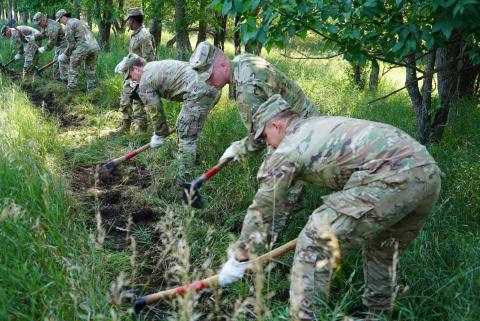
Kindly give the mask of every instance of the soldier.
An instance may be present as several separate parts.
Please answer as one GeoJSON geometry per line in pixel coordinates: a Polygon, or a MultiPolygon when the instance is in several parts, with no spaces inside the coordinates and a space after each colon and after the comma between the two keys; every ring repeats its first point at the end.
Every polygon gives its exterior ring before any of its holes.
{"type": "MultiPolygon", "coordinates": [[[[261,104],[265,102],[270,97],[276,94],[281,94],[285,99],[300,116],[306,118],[319,115],[313,103],[303,92],[299,86],[292,81],[282,72],[262,58],[251,54],[238,55],[231,62],[222,51],[207,42],[202,42],[197,47],[190,60],[191,67],[199,72],[200,78],[210,85],[218,89],[222,88],[227,84],[232,87],[236,104],[242,120],[250,135],[240,140],[232,143],[221,156],[220,161],[228,158],[237,159],[242,156],[258,152],[267,146],[261,136],[256,139],[252,136],[253,121],[252,116],[261,104]]],[[[299,204],[298,197],[302,193],[303,183],[299,183],[295,188],[290,189],[289,204],[284,210],[290,214],[296,210],[294,206],[299,204]]]]}
{"type": "Polygon", "coordinates": [[[37,25],[41,28],[41,34],[36,37],[37,40],[49,39],[48,40],[47,44],[37,49],[40,54],[55,48],[55,53],[54,58],[57,62],[53,66],[53,73],[54,79],[62,81],[67,81],[68,69],[68,62],[60,62],[58,59],[61,54],[64,53],[67,47],[67,43],[65,39],[65,33],[60,23],[50,19],[48,19],[46,15],[38,11],[32,18],[33,23],[37,25]]]}
{"type": "MultiPolygon", "coordinates": [[[[133,113],[134,131],[137,133],[145,133],[147,128],[147,118],[144,107],[142,104],[141,100],[133,100],[129,97],[137,84],[128,77],[124,80],[120,100],[120,110],[122,113],[122,123],[118,133],[129,132],[132,119],[132,115],[133,113]]],[[[155,57],[154,41],[152,36],[143,24],[144,18],[144,13],[142,8],[129,8],[127,18],[130,29],[133,30],[129,47],[129,53],[133,53],[143,58],[148,62],[154,61],[155,57]]]]}
{"type": "Polygon", "coordinates": [[[292,320],[314,320],[319,298],[327,299],[331,273],[339,254],[332,241],[339,241],[341,257],[347,257],[354,249],[363,248],[365,285],[363,301],[371,313],[388,313],[392,309],[393,293],[396,285],[395,274],[397,259],[418,234],[438,198],[441,182],[440,178],[441,172],[436,163],[425,148],[407,134],[392,126],[376,122],[340,117],[315,117],[303,119],[278,95],[274,95],[258,108],[253,117],[254,127],[254,138],[263,137],[275,150],[263,163],[257,175],[259,188],[244,220],[240,238],[231,248],[232,255],[220,272],[219,279],[222,287],[241,278],[251,255],[273,238],[284,222],[280,215],[289,189],[298,179],[337,191],[322,197],[323,204],[313,212],[298,238],[291,275],[290,300],[292,320]]]}
{"type": "Polygon", "coordinates": [[[146,60],[134,54],[129,54],[122,65],[118,66],[119,70],[127,73],[131,80],[139,83],[138,93],[152,122],[154,132],[151,141],[151,147],[158,147],[163,144],[165,138],[169,131],[169,127],[164,114],[162,103],[162,98],[172,101],[183,102],[183,107],[177,119],[176,127],[179,139],[179,153],[177,159],[177,166],[176,177],[179,182],[184,182],[196,159],[197,139],[209,112],[219,100],[221,92],[199,80],[196,73],[187,62],[172,60],[155,61],[147,63],[146,60]]]}
{"type": "Polygon", "coordinates": [[[12,42],[16,44],[17,48],[17,52],[14,56],[15,60],[19,60],[23,54],[25,55],[24,64],[22,73],[24,76],[28,73],[32,71],[36,64],[38,60],[38,56],[36,53],[40,43],[36,38],[40,35],[39,31],[31,27],[27,26],[22,26],[12,27],[4,26],[0,31],[1,34],[8,38],[11,38],[12,42]]]}
{"type": "Polygon", "coordinates": [[[68,82],[67,87],[69,91],[77,91],[77,81],[80,66],[84,63],[85,67],[85,72],[87,87],[87,91],[95,90],[96,84],[96,66],[98,55],[100,49],[96,40],[93,34],[85,23],[75,18],[71,18],[71,14],[63,9],[59,9],[56,14],[56,20],[62,24],[66,25],[66,32],[67,48],[64,53],[60,54],[59,59],[61,63],[69,61],[68,82]]]}

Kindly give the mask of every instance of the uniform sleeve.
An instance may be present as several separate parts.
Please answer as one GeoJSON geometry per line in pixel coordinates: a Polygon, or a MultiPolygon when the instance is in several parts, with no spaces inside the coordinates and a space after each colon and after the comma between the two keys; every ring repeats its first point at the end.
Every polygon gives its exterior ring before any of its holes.
{"type": "Polygon", "coordinates": [[[17,31],[17,34],[13,35],[12,38],[15,44],[17,49],[17,53],[21,55],[25,54],[24,53],[24,43],[21,38],[17,31]]]}
{"type": "Polygon", "coordinates": [[[249,253],[256,252],[270,241],[275,239],[277,233],[282,230],[286,222],[289,211],[287,197],[290,189],[294,182],[296,177],[301,169],[301,165],[293,159],[292,154],[284,154],[274,153],[267,158],[262,165],[257,176],[259,183],[259,187],[252,203],[249,207],[243,223],[241,235],[236,244],[236,249],[246,251],[249,253]]]}
{"type": "MultiPolygon", "coordinates": [[[[264,85],[260,84],[251,83],[239,85],[236,89],[237,91],[236,101],[238,110],[243,121],[249,132],[252,130],[252,119],[253,115],[261,104],[267,100],[270,95],[268,88],[264,85]]],[[[249,133],[249,135],[243,138],[240,145],[239,154],[244,155],[255,153],[262,150],[267,146],[263,139],[254,139],[253,133],[249,133]]]]}
{"type": "Polygon", "coordinates": [[[46,45],[45,46],[46,50],[49,51],[53,49],[56,45],[57,40],[59,31],[57,26],[48,26],[47,29],[48,37],[48,41],[46,45]]]}
{"type": "Polygon", "coordinates": [[[149,84],[142,81],[143,79],[140,82],[139,86],[138,93],[142,102],[145,106],[146,111],[147,110],[158,107],[163,108],[162,104],[161,97],[157,90],[154,90],[149,84]]]}
{"type": "Polygon", "coordinates": [[[67,47],[65,51],[65,55],[70,56],[74,50],[76,45],[76,43],[74,35],[74,31],[72,27],[67,27],[66,30],[65,36],[67,43],[67,47]]]}
{"type": "Polygon", "coordinates": [[[153,38],[151,35],[147,35],[149,36],[144,37],[141,44],[142,48],[141,47],[142,57],[143,57],[148,61],[146,62],[150,62],[155,60],[155,50],[153,44],[153,38]]]}

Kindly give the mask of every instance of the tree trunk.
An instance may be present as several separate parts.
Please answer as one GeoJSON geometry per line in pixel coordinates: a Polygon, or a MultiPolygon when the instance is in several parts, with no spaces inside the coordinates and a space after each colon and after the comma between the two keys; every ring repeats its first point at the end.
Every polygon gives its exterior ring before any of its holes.
{"type": "Polygon", "coordinates": [[[192,49],[189,38],[187,27],[186,17],[185,10],[185,0],[175,0],[175,34],[176,38],[177,58],[179,60],[187,61],[191,55],[192,49]]]}
{"type": "Polygon", "coordinates": [[[224,50],[225,39],[226,37],[226,32],[227,16],[221,16],[223,15],[217,13],[216,15],[217,23],[218,21],[218,26],[215,32],[214,37],[214,45],[222,50],[224,50]]]}
{"type": "Polygon", "coordinates": [[[18,24],[19,19],[18,10],[18,4],[16,0],[12,0],[13,4],[14,17],[18,24]]]}
{"type": "Polygon", "coordinates": [[[238,14],[235,18],[235,26],[236,30],[234,34],[234,39],[235,55],[237,55],[241,54],[241,36],[240,31],[238,28],[239,23],[240,25],[241,18],[238,14]]]}
{"type": "Polygon", "coordinates": [[[125,33],[126,25],[126,20],[124,14],[123,15],[124,11],[125,1],[123,0],[119,0],[118,5],[118,11],[120,14],[118,15],[118,19],[116,19],[113,23],[113,27],[116,33],[123,34],[125,33]]]}
{"type": "Polygon", "coordinates": [[[207,38],[207,25],[206,14],[202,14],[206,12],[207,2],[207,0],[200,0],[200,4],[199,11],[201,13],[199,21],[199,27],[196,46],[201,42],[205,41],[207,38]]]}
{"type": "Polygon", "coordinates": [[[156,18],[152,20],[151,26],[150,28],[150,32],[152,35],[155,43],[155,47],[158,48],[161,42],[162,30],[162,21],[160,18],[156,17],[156,18]]]}
{"type": "Polygon", "coordinates": [[[3,20],[4,19],[3,10],[4,9],[3,6],[3,0],[0,0],[0,20],[3,20]]]}
{"type": "Polygon", "coordinates": [[[380,70],[378,62],[374,59],[371,63],[371,68],[369,80],[369,90],[375,90],[378,88],[379,78],[379,74],[380,70]]]}
{"type": "Polygon", "coordinates": [[[110,42],[109,44],[111,30],[112,20],[112,14],[113,0],[104,0],[103,8],[97,0],[97,16],[99,20],[98,22],[100,41],[100,47],[105,51],[110,51],[110,42]]]}
{"type": "Polygon", "coordinates": [[[6,16],[7,14],[7,19],[12,19],[13,17],[12,10],[13,12],[13,0],[7,0],[7,11],[6,16]]]}
{"type": "Polygon", "coordinates": [[[72,14],[74,18],[80,19],[80,7],[79,0],[73,0],[73,10],[72,14]]]}

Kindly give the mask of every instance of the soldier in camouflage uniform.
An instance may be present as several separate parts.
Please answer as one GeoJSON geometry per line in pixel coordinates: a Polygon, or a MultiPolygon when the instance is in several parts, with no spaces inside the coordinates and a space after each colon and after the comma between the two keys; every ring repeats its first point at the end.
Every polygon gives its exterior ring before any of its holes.
{"type": "MultiPolygon", "coordinates": [[[[229,158],[237,159],[242,156],[256,153],[264,149],[266,145],[262,137],[256,138],[252,136],[253,121],[252,116],[261,104],[265,102],[268,98],[276,94],[281,94],[292,107],[301,117],[305,118],[320,115],[312,102],[303,92],[300,87],[279,70],[261,57],[250,54],[237,55],[231,62],[222,51],[205,41],[199,44],[189,62],[195,70],[199,72],[200,78],[218,89],[222,88],[227,84],[233,88],[233,93],[242,121],[249,132],[248,136],[231,144],[221,157],[220,161],[229,158]]],[[[298,199],[305,185],[300,182],[295,187],[290,189],[288,205],[284,210],[290,214],[295,211],[295,206],[298,206],[298,199]]]]}
{"type": "Polygon", "coordinates": [[[159,147],[170,130],[163,111],[162,98],[172,101],[183,102],[183,107],[177,119],[176,128],[179,139],[179,153],[177,159],[177,180],[182,183],[195,163],[198,136],[203,126],[209,112],[219,100],[221,92],[199,80],[196,73],[187,62],[172,60],[157,61],[146,63],[145,59],[141,58],[134,54],[129,54],[124,64],[119,69],[127,73],[132,80],[139,83],[138,93],[152,122],[154,131],[151,142],[152,147],[159,147]]]}
{"type": "Polygon", "coordinates": [[[57,61],[53,66],[53,75],[55,80],[67,81],[68,71],[68,62],[62,62],[58,61],[59,56],[64,53],[67,47],[67,43],[65,37],[65,33],[60,23],[50,19],[48,19],[46,15],[38,11],[32,18],[33,23],[37,25],[41,28],[41,33],[35,38],[38,40],[49,39],[45,46],[38,48],[39,53],[43,53],[51,50],[55,47],[55,54],[53,59],[57,61]]]}
{"type": "Polygon", "coordinates": [[[222,269],[219,281],[224,286],[241,278],[246,265],[245,261],[279,231],[284,221],[280,216],[289,189],[298,179],[335,190],[332,194],[322,197],[323,204],[313,212],[298,238],[292,271],[290,292],[291,314],[293,320],[314,320],[318,297],[327,299],[331,273],[339,256],[338,251],[333,245],[338,240],[341,257],[345,257],[358,248],[363,248],[365,287],[363,301],[370,311],[386,313],[392,309],[392,295],[396,285],[395,272],[397,259],[420,231],[438,198],[441,182],[440,178],[441,172],[425,147],[394,126],[369,121],[340,117],[314,117],[306,120],[299,117],[279,95],[275,95],[259,107],[254,117],[254,138],[264,136],[267,143],[277,149],[263,163],[258,173],[259,188],[244,220],[240,238],[233,247],[233,256],[222,269]]]}
{"type": "MultiPolygon", "coordinates": [[[[122,123],[118,132],[120,133],[129,131],[132,120],[132,115],[133,113],[134,131],[142,133],[146,132],[147,126],[147,116],[141,100],[133,100],[129,97],[137,84],[128,77],[126,78],[123,83],[120,101],[120,110],[122,113],[122,123]]],[[[131,38],[129,48],[129,53],[133,53],[143,58],[148,62],[155,60],[155,51],[153,38],[149,31],[143,26],[144,14],[142,8],[129,8],[127,17],[130,28],[133,32],[131,38]]]]}
{"type": "Polygon", "coordinates": [[[59,59],[62,62],[69,60],[68,82],[67,87],[69,91],[76,91],[79,71],[81,65],[84,63],[85,67],[85,74],[87,87],[87,91],[95,90],[96,84],[96,66],[98,55],[100,48],[93,34],[84,22],[75,18],[71,18],[71,14],[62,9],[57,11],[56,16],[57,22],[66,25],[66,33],[67,47],[64,53],[60,54],[59,59]]]}
{"type": "Polygon", "coordinates": [[[23,75],[27,74],[33,70],[38,60],[37,50],[41,42],[35,39],[40,35],[39,31],[31,27],[27,26],[22,26],[12,27],[4,26],[0,31],[1,34],[8,38],[10,38],[17,48],[17,52],[15,56],[15,60],[19,60],[24,53],[25,56],[23,70],[23,75]]]}

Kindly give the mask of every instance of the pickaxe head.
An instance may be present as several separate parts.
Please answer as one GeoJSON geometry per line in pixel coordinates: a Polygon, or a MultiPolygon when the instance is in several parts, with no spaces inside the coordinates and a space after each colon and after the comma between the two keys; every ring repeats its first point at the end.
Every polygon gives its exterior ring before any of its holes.
{"type": "Polygon", "coordinates": [[[146,307],[147,303],[145,297],[139,297],[141,298],[137,298],[134,302],[133,313],[134,320],[136,320],[139,316],[141,311],[146,307]]]}
{"type": "Polygon", "coordinates": [[[203,183],[204,180],[201,177],[196,179],[190,183],[183,183],[182,186],[182,199],[185,204],[194,208],[200,209],[204,207],[204,205],[199,189],[203,183]]]}

